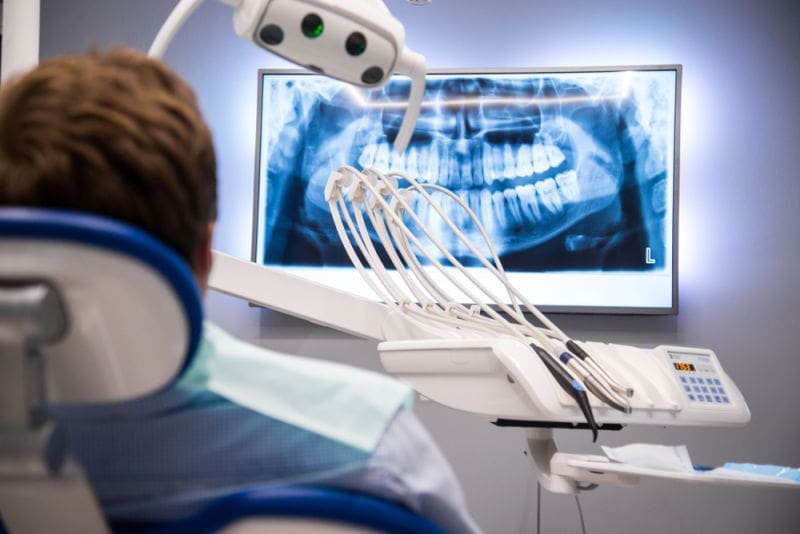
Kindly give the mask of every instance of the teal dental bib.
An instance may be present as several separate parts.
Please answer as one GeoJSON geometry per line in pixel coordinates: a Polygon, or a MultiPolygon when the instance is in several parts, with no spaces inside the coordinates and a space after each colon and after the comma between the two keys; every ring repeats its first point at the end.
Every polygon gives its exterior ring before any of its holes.
{"type": "Polygon", "coordinates": [[[409,387],[389,377],[365,370],[326,361],[284,354],[249,344],[235,338],[213,324],[205,322],[203,339],[191,367],[180,380],[179,385],[187,387],[203,387],[235,403],[265,415],[316,433],[359,450],[372,452],[398,409],[410,406],[413,396],[409,387]]]}

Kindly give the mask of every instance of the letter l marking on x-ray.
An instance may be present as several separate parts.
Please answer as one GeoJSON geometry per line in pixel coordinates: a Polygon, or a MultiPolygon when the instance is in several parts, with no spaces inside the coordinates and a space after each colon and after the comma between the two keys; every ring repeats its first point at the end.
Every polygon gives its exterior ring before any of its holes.
{"type": "Polygon", "coordinates": [[[645,263],[648,264],[655,264],[656,260],[651,257],[651,249],[650,247],[646,247],[646,252],[645,263]]]}

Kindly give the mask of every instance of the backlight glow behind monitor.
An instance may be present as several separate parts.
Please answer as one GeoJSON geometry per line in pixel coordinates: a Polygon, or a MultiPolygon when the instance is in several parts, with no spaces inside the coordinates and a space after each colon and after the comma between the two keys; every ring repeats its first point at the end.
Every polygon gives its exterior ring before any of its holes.
{"type": "MultiPolygon", "coordinates": [[[[350,263],[337,236],[323,193],[329,173],[343,165],[405,172],[422,181],[436,183],[456,192],[478,216],[490,235],[511,282],[542,310],[560,312],[677,313],[677,182],[681,67],[663,66],[538,70],[451,70],[428,73],[423,107],[407,152],[398,156],[390,147],[401,121],[408,92],[408,79],[394,78],[383,90],[367,91],[318,75],[295,71],[260,70],[253,246],[253,260],[371,298],[372,294],[350,263]]],[[[472,267],[477,264],[431,211],[421,204],[414,209],[459,260],[472,267]]],[[[479,242],[476,231],[453,201],[433,194],[460,227],[479,242]]]]}

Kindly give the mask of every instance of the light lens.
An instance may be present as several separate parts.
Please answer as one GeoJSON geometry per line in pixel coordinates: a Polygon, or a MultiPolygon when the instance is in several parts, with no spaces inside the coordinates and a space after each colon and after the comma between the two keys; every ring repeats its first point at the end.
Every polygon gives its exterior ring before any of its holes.
{"type": "Polygon", "coordinates": [[[366,49],[367,45],[367,41],[365,36],[360,32],[352,32],[348,37],[345,44],[346,51],[352,56],[357,56],[362,54],[366,49]]]}
{"type": "Polygon", "coordinates": [[[372,85],[377,83],[381,81],[384,77],[384,73],[382,69],[376,65],[365,70],[362,75],[361,79],[365,84],[372,85]]]}
{"type": "Polygon", "coordinates": [[[324,32],[324,25],[322,19],[316,14],[312,13],[305,16],[302,21],[301,26],[302,31],[305,36],[312,39],[319,37],[324,32]]]}
{"type": "Polygon", "coordinates": [[[275,45],[279,44],[283,41],[284,35],[282,29],[278,26],[274,24],[269,24],[263,27],[262,27],[259,33],[262,40],[267,44],[271,45],[275,45]]]}

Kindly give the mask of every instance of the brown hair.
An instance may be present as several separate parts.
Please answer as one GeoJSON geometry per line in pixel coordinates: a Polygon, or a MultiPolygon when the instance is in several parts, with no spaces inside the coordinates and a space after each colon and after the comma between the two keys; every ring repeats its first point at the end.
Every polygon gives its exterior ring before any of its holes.
{"type": "Polygon", "coordinates": [[[162,63],[131,50],[119,49],[107,53],[93,52],[83,56],[61,56],[46,61],[26,74],[5,84],[0,90],[0,205],[51,207],[92,212],[128,222],[146,230],[173,248],[190,264],[207,226],[216,216],[216,164],[211,135],[199,111],[194,93],[176,74],[162,63]]]}

